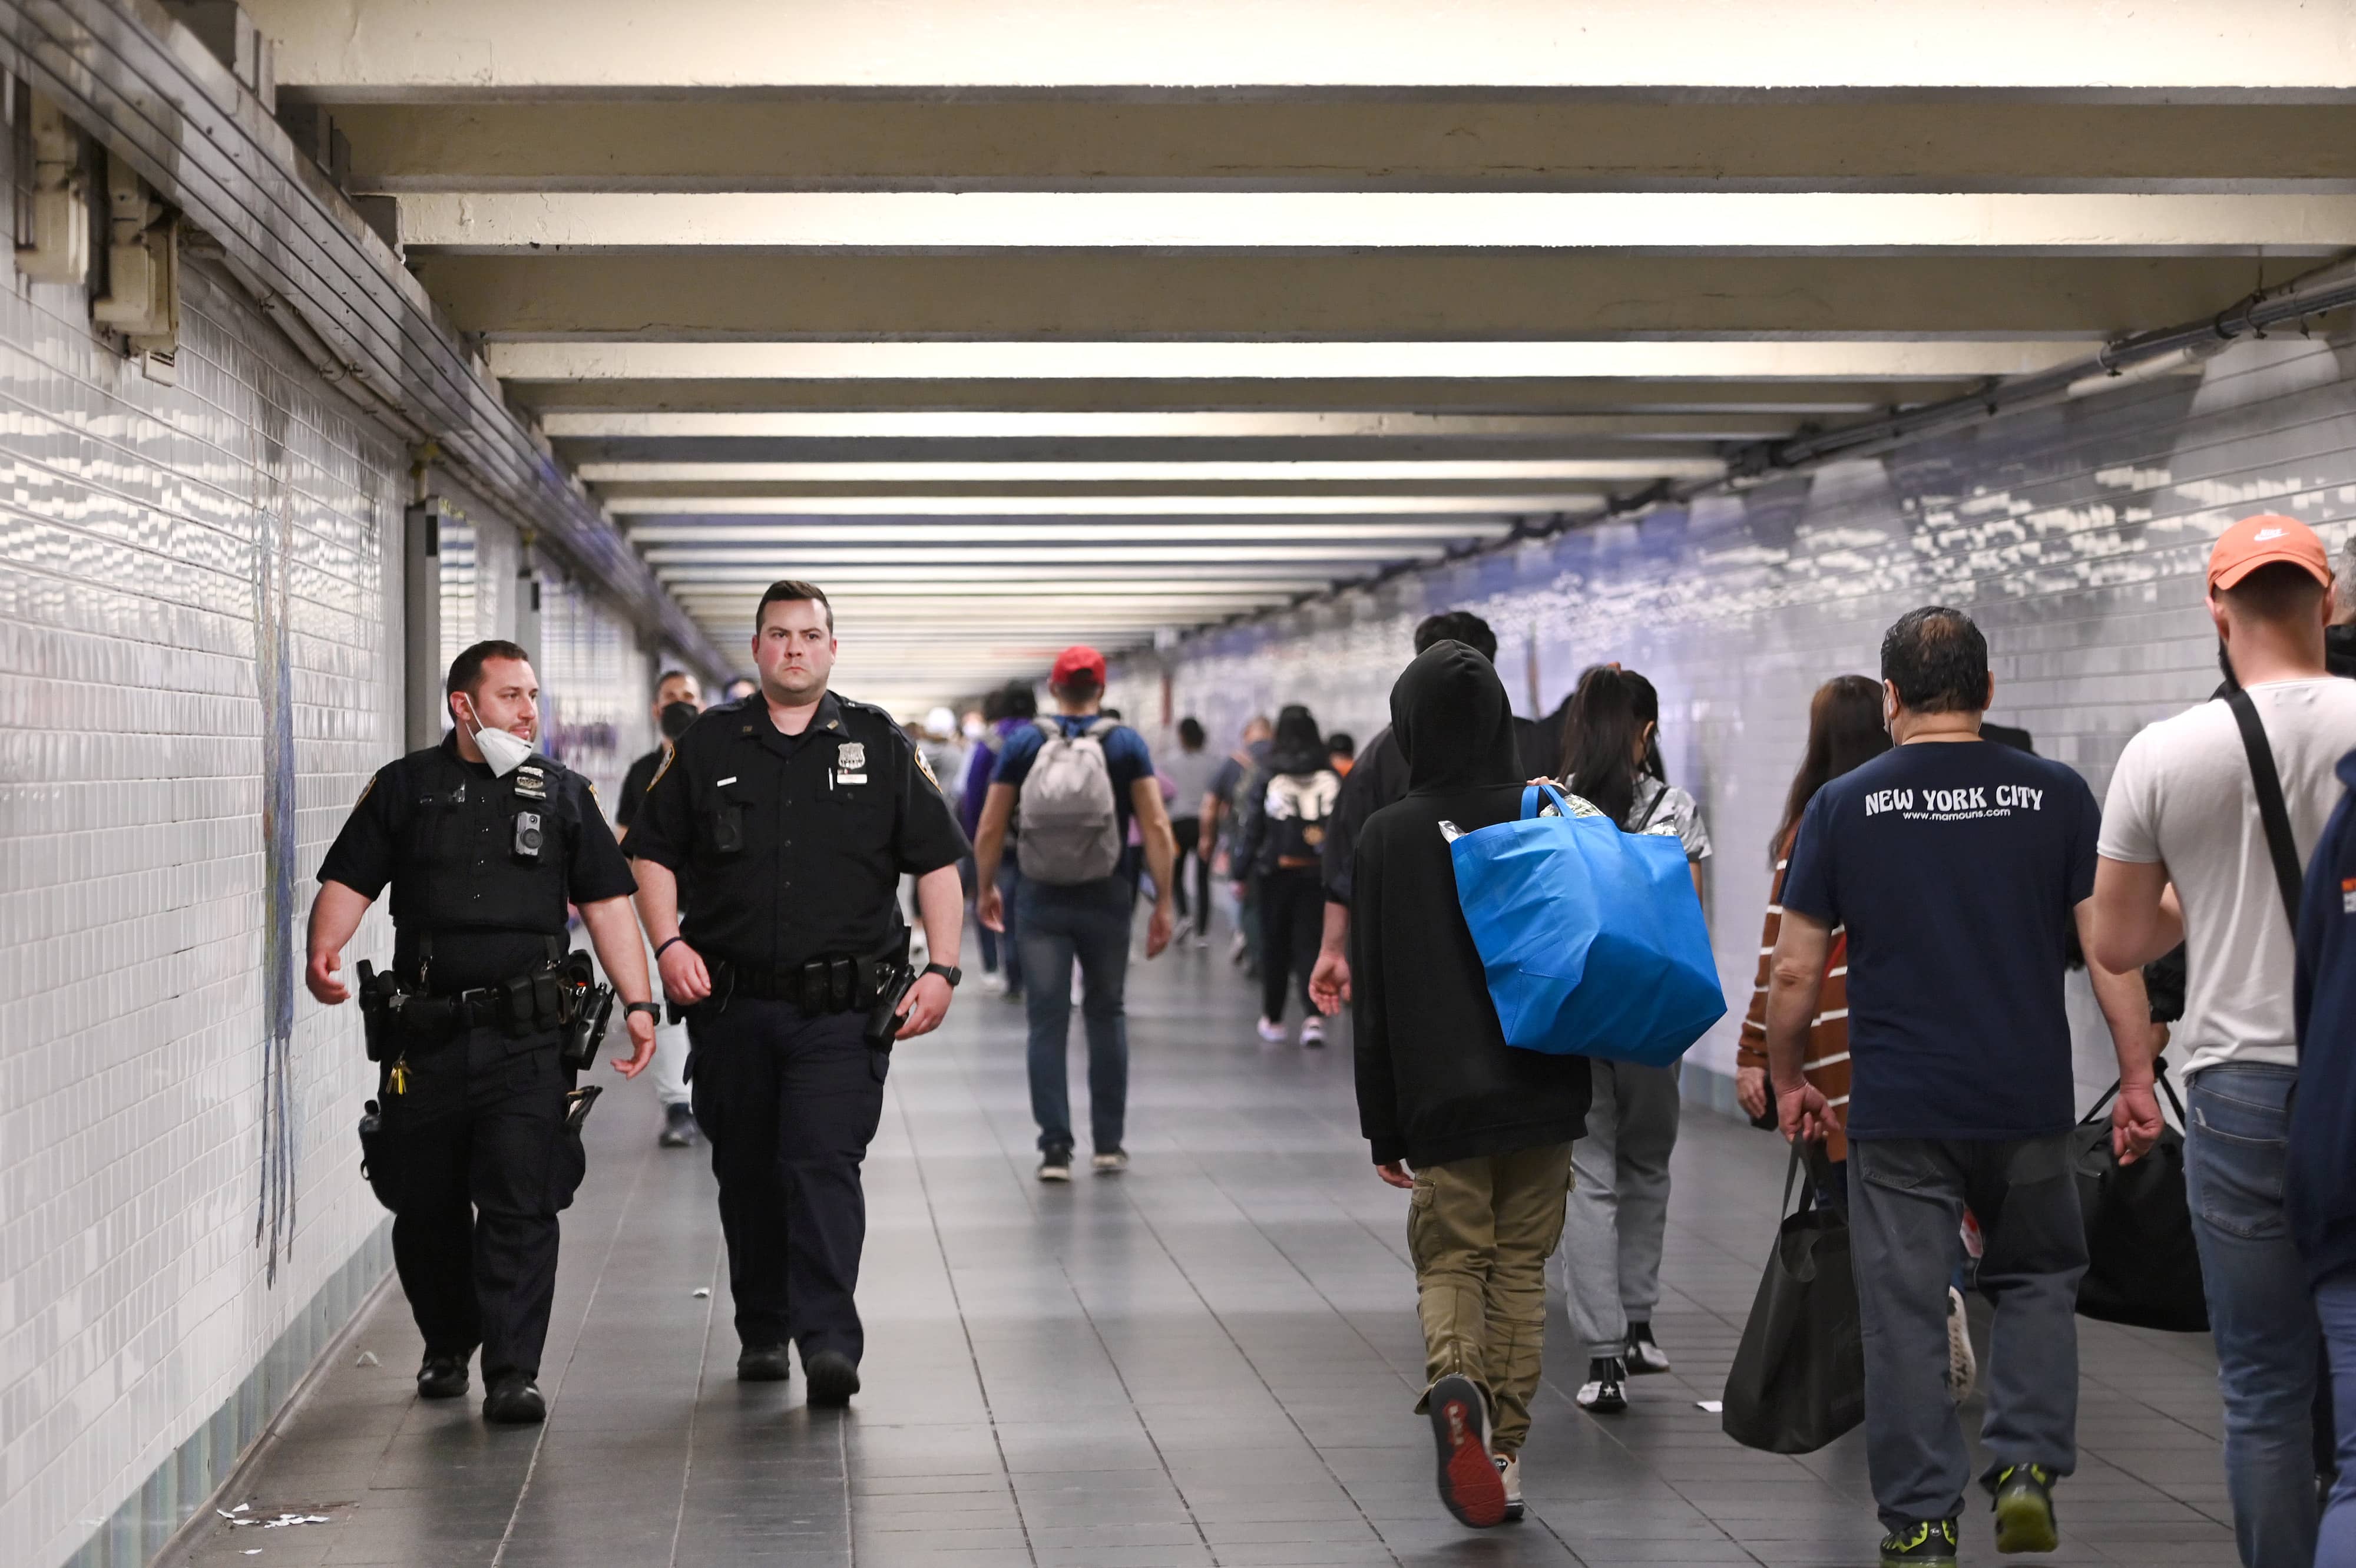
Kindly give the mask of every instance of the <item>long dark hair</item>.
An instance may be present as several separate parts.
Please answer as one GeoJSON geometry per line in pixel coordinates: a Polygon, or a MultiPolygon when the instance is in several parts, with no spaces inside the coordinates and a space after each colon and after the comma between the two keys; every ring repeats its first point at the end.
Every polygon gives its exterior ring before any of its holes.
{"type": "Polygon", "coordinates": [[[1575,791],[1624,828],[1633,810],[1640,769],[1661,779],[1656,746],[1650,746],[1643,762],[1636,757],[1634,742],[1645,725],[1652,724],[1657,732],[1658,697],[1650,682],[1639,675],[1605,665],[1587,671],[1571,697],[1563,733],[1564,776],[1575,791]]]}
{"type": "Polygon", "coordinates": [[[1301,704],[1289,704],[1280,710],[1276,722],[1269,759],[1269,771],[1273,774],[1302,774],[1319,772],[1331,765],[1322,731],[1311,711],[1301,704]]]}
{"type": "Polygon", "coordinates": [[[1883,689],[1880,683],[1860,673],[1835,676],[1818,688],[1811,700],[1808,738],[1804,757],[1787,793],[1783,816],[1769,845],[1771,868],[1815,793],[1826,783],[1890,749],[1891,742],[1883,724],[1883,689]]]}

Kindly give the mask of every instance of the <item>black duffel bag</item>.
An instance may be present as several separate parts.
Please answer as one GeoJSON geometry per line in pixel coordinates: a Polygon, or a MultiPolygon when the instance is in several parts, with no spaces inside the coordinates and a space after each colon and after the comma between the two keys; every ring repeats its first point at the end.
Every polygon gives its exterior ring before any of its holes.
{"type": "MultiPolygon", "coordinates": [[[[2184,1138],[2176,1126],[2165,1125],[2155,1147],[2132,1165],[2121,1165],[2113,1150],[2110,1122],[2103,1113],[2118,1090],[2116,1081],[2071,1134],[2072,1166],[2077,1184],[2089,1259],[2075,1308],[2082,1316],[2134,1326],[2179,1332],[2207,1332],[2210,1326],[2201,1267],[2187,1197],[2184,1138]]],[[[2157,1083],[2181,1123],[2185,1113],[2162,1061],[2158,1066],[2157,1083]]]]}
{"type": "MultiPolygon", "coordinates": [[[[1860,1321],[1847,1221],[1840,1214],[1818,1204],[1814,1158],[1799,1209],[1785,1216],[1734,1357],[1723,1395],[1722,1426],[1727,1434],[1747,1447],[1780,1454],[1800,1454],[1821,1448],[1859,1424],[1864,1415],[1864,1377],[1860,1321]]],[[[1787,1208],[1803,1154],[1795,1143],[1783,1203],[1787,1208]]]]}

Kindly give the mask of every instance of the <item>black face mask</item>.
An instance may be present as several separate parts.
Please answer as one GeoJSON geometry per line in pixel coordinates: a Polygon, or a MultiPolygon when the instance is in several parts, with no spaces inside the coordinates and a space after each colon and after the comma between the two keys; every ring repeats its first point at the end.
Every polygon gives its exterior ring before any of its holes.
{"type": "Polygon", "coordinates": [[[691,726],[700,715],[701,709],[693,701],[679,700],[665,705],[659,715],[660,729],[667,739],[676,741],[691,726]]]}

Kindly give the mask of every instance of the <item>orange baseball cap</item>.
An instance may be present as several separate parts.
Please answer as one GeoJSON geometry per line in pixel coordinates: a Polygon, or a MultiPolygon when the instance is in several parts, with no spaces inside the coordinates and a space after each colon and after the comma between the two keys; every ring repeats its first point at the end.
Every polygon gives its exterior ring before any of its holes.
{"type": "Polygon", "coordinates": [[[2277,514],[2261,514],[2242,520],[2222,533],[2212,548],[2208,569],[2208,584],[2213,589],[2230,589],[2261,565],[2288,561],[2304,568],[2328,588],[2334,581],[2326,547],[2311,529],[2294,519],[2277,514]]]}

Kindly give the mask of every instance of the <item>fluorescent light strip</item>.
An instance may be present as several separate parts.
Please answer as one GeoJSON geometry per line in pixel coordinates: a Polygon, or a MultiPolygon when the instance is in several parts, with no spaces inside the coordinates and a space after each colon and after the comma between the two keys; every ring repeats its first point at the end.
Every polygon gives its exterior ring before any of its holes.
{"type": "Polygon", "coordinates": [[[487,349],[492,372],[502,379],[584,381],[643,379],[761,379],[1104,380],[1219,378],[1475,379],[1562,378],[1826,381],[1946,379],[2029,373],[2084,357],[2098,341],[1883,340],[1473,341],[1185,341],[1094,342],[866,340],[855,342],[667,341],[632,340],[490,342],[487,349]]]}
{"type": "Polygon", "coordinates": [[[1471,481],[1629,480],[1715,478],[1724,466],[1712,458],[1637,458],[1609,459],[1286,461],[1008,461],[762,462],[626,461],[583,463],[576,468],[580,478],[594,483],[760,481],[910,482],[1096,482],[1471,481]]]}
{"type": "MultiPolygon", "coordinates": [[[[1324,585],[1332,577],[1289,564],[1272,565],[1200,564],[1174,566],[1150,563],[1134,568],[1101,562],[1083,568],[1090,580],[1160,584],[1185,589],[1231,584],[1324,585]]],[[[831,595],[838,585],[848,588],[902,584],[969,584],[986,590],[1008,580],[1042,587],[1059,580],[1050,576],[1010,576],[1010,568],[985,564],[898,565],[873,563],[829,570],[820,585],[831,595]]],[[[760,589],[775,579],[776,572],[763,567],[678,565],[664,568],[659,575],[667,585],[679,587],[734,585],[760,589]]]]}
{"type": "Polygon", "coordinates": [[[1450,246],[1709,251],[1886,249],[1930,246],[2133,251],[2248,247],[2322,252],[2356,244],[2356,200],[2343,195],[1756,192],[1194,191],[484,192],[417,194],[401,199],[401,238],[409,247],[527,252],[549,247],[989,248],[1053,245],[1059,248],[1381,248],[1430,246],[1440,235],[1450,246]]]}
{"type": "Polygon", "coordinates": [[[1245,545],[1231,544],[1125,546],[1118,540],[1089,545],[1022,546],[991,548],[884,545],[863,548],[817,548],[798,544],[755,549],[663,545],[642,553],[655,566],[791,565],[797,570],[871,564],[1031,565],[1092,564],[1120,567],[1214,563],[1384,562],[1442,548],[1438,542],[1419,547],[1403,543],[1245,545]]]}
{"type": "Polygon", "coordinates": [[[1336,541],[1459,541],[1493,539],[1509,526],[1501,521],[1432,518],[1411,521],[1134,521],[1040,522],[1016,524],[904,522],[697,523],[640,522],[627,528],[627,537],[638,545],[674,543],[782,544],[933,543],[1077,543],[1111,546],[1149,542],[1196,543],[1224,542],[1336,541]]]}
{"type": "MultiPolygon", "coordinates": [[[[1373,438],[1379,437],[1531,439],[1625,438],[1738,439],[1792,430],[1799,419],[1773,407],[1721,412],[1673,409],[1550,415],[1513,415],[1358,413],[939,411],[870,412],[643,412],[555,411],[541,417],[542,433],[553,438],[760,437],[809,439],[1193,439],[1373,438]]],[[[1872,405],[1843,405],[1863,413],[1872,405]]]]}
{"type": "Polygon", "coordinates": [[[610,512],[626,515],[809,515],[1145,517],[1183,517],[1189,514],[1262,516],[1320,516],[1545,513],[1600,510],[1601,503],[1590,497],[1533,494],[1510,496],[1259,495],[1185,497],[1170,495],[1042,497],[953,496],[754,497],[614,497],[605,500],[610,512]]]}
{"type": "MultiPolygon", "coordinates": [[[[1223,598],[1269,598],[1325,587],[1326,580],[1314,577],[1229,584],[1191,582],[1176,587],[1156,580],[1119,578],[1054,579],[977,578],[957,582],[922,572],[905,575],[835,576],[845,597],[861,591],[885,591],[908,597],[946,598],[1031,597],[1131,596],[1166,602],[1223,598]]],[[[685,601],[724,585],[681,583],[676,596],[685,601]]],[[[761,585],[754,580],[744,587],[757,603],[761,585]]],[[[821,584],[831,599],[838,596],[835,585],[821,584]]]]}

